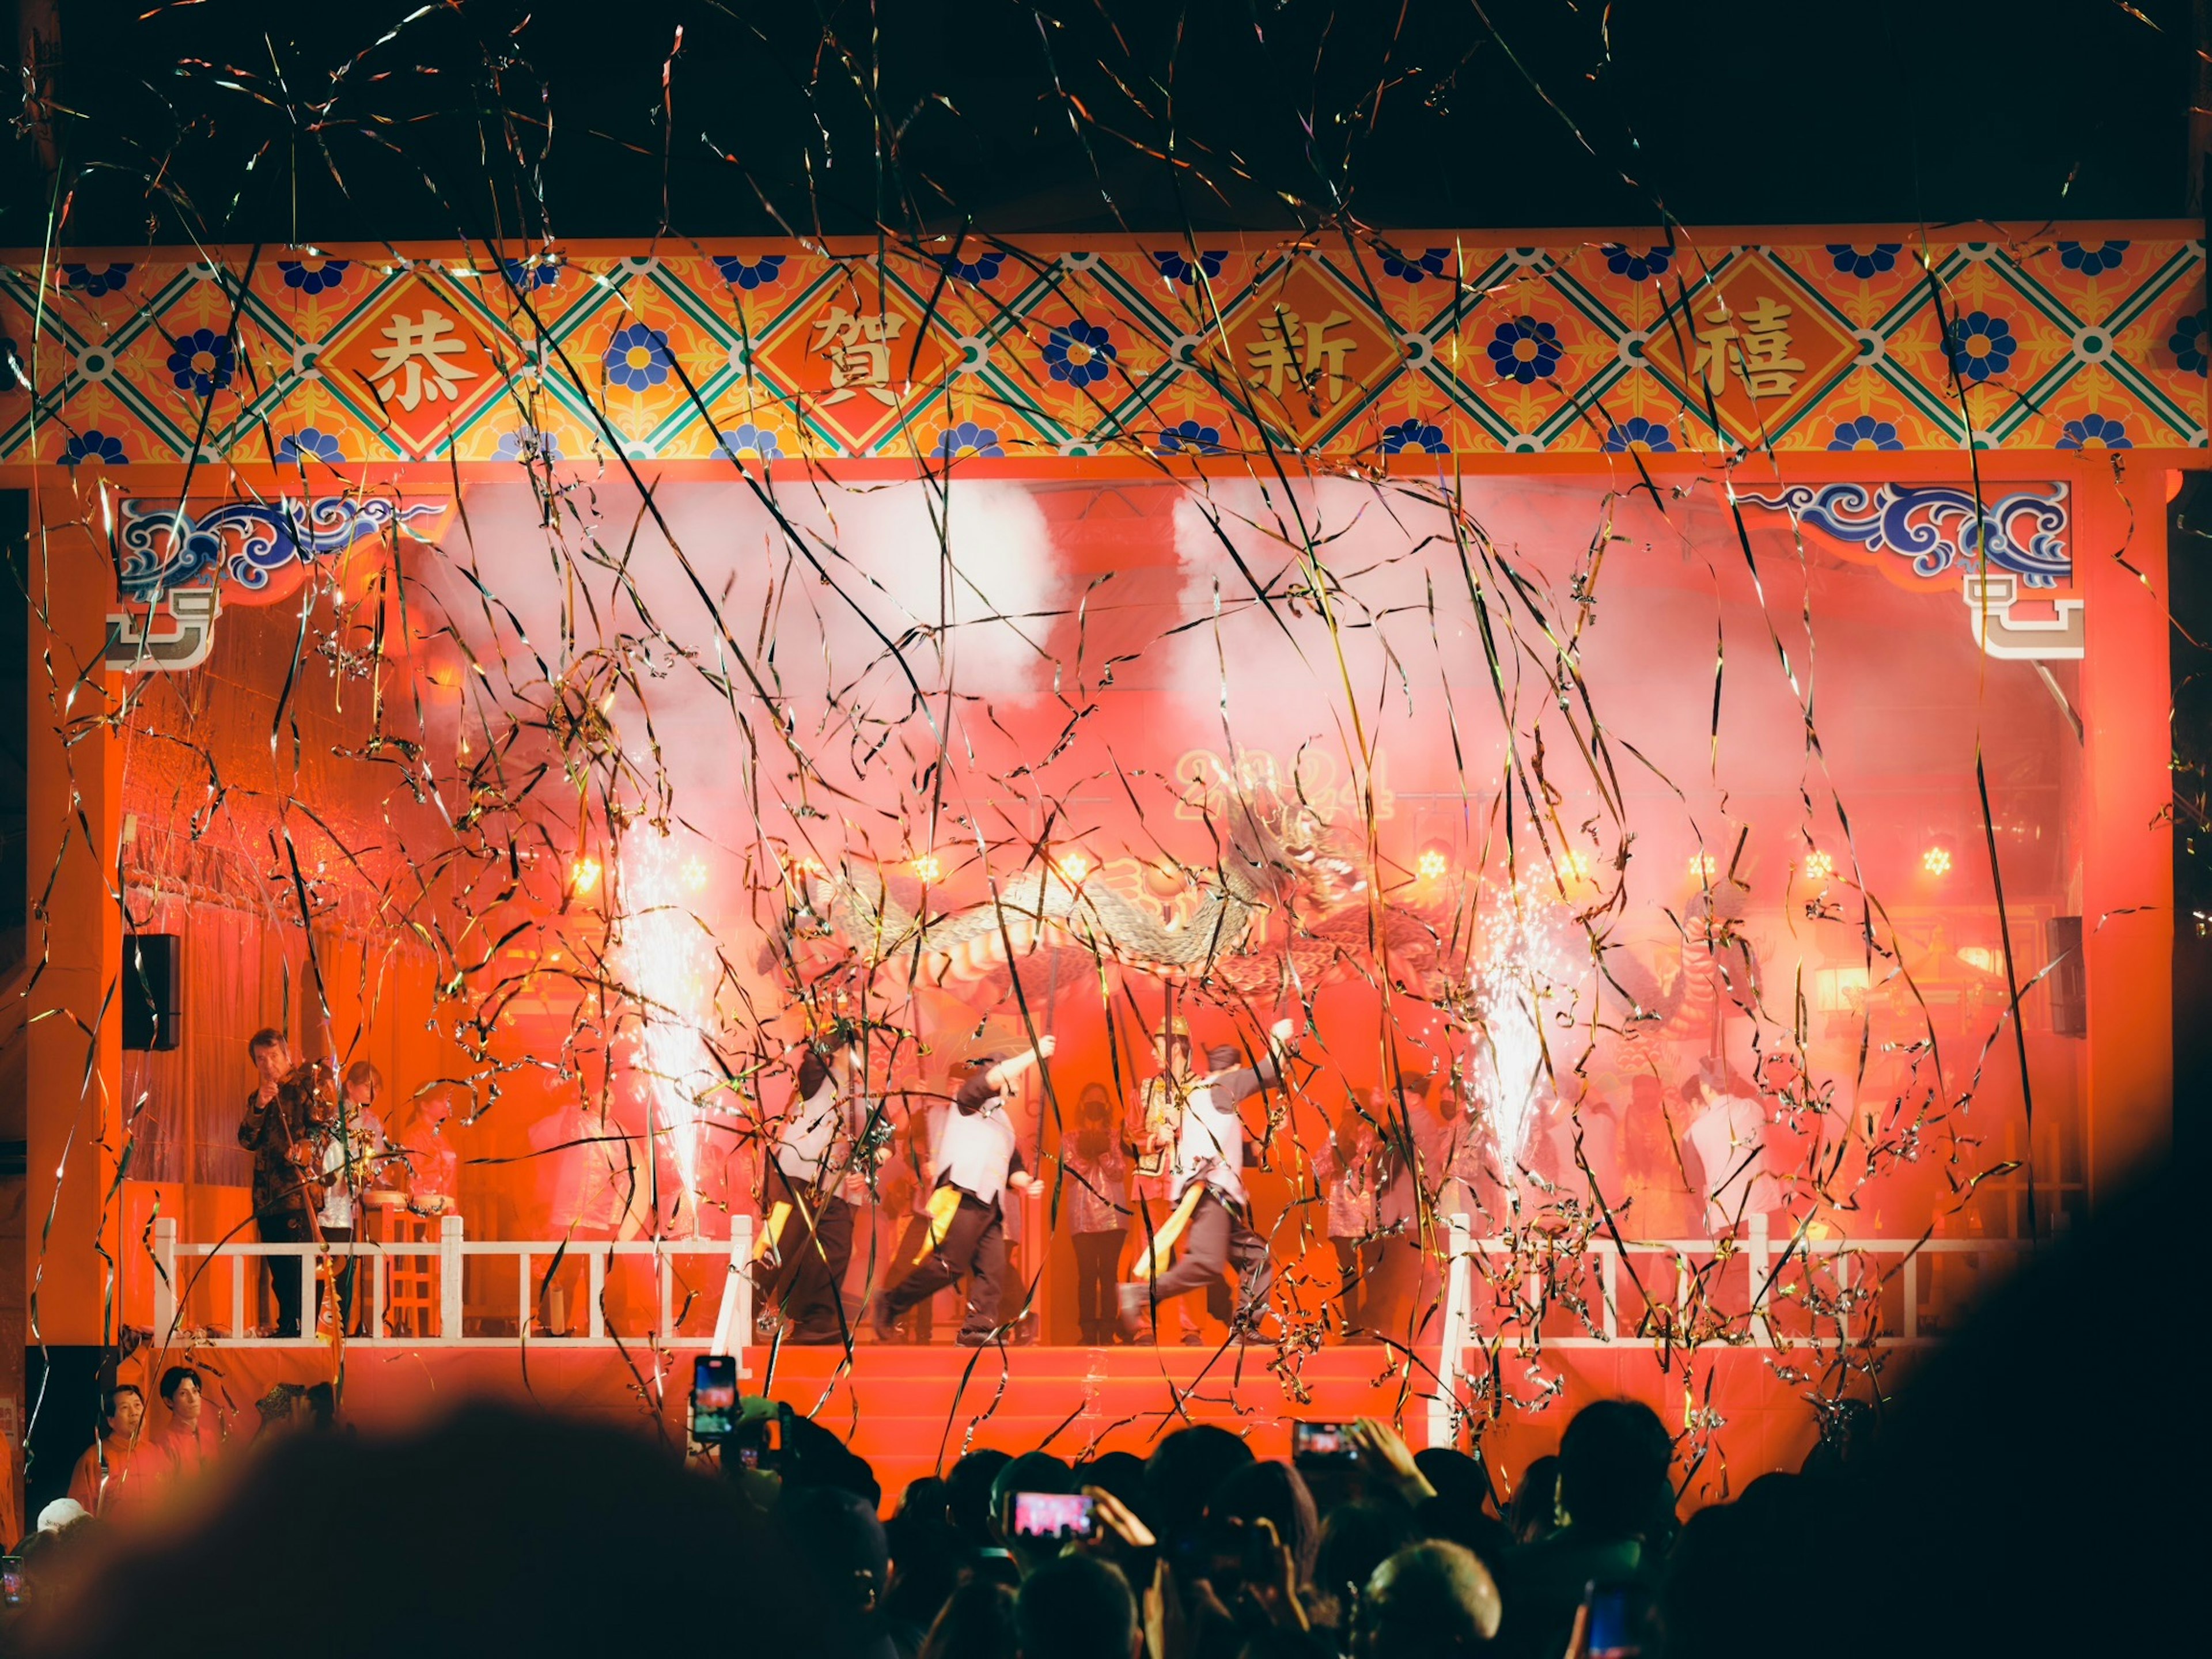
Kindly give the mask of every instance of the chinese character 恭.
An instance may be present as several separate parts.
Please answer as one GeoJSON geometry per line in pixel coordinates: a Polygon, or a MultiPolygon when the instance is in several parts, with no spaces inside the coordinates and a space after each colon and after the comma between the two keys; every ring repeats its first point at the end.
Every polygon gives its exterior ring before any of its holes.
{"type": "Polygon", "coordinates": [[[422,400],[456,399],[461,392],[459,382],[477,378],[477,372],[447,359],[467,349],[466,340],[451,337],[456,324],[434,309],[425,307],[419,322],[411,322],[406,315],[395,313],[380,332],[392,343],[374,349],[377,368],[372,381],[380,397],[391,398],[395,380],[401,386],[395,401],[410,413],[422,400]]]}
{"type": "Polygon", "coordinates": [[[1288,370],[1294,383],[1310,391],[1317,381],[1326,380],[1326,401],[1332,405],[1342,397],[1345,356],[1358,349],[1353,340],[1328,338],[1328,330],[1350,324],[1351,317],[1339,309],[1318,323],[1303,323],[1297,313],[1278,306],[1272,315],[1259,323],[1262,340],[1247,346],[1255,387],[1264,383],[1272,394],[1280,396],[1284,373],[1288,370]]]}
{"type": "Polygon", "coordinates": [[[1748,390],[1755,397],[1781,397],[1795,391],[1797,373],[1805,369],[1805,363],[1789,356],[1792,339],[1787,329],[1791,310],[1763,295],[1741,316],[1742,372],[1748,390]]]}
{"type": "Polygon", "coordinates": [[[896,313],[860,315],[837,304],[812,325],[820,336],[814,348],[830,356],[832,390],[820,400],[824,404],[838,403],[852,398],[856,390],[865,390],[886,406],[896,407],[896,397],[890,389],[889,344],[898,340],[905,319],[896,313]]]}

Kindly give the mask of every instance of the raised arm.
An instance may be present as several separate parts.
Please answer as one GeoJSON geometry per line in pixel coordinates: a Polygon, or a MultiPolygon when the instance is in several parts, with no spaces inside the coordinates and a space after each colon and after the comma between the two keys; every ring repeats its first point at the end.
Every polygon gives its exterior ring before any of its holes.
{"type": "Polygon", "coordinates": [[[1056,1047],[1055,1039],[1049,1035],[1040,1038],[1033,1048],[994,1066],[986,1074],[986,1080],[994,1092],[1003,1091],[1033,1066],[1052,1055],[1056,1047]]]}
{"type": "Polygon", "coordinates": [[[1269,1032],[1269,1052],[1253,1067],[1240,1068],[1218,1075],[1211,1082],[1216,1105],[1224,1107],[1233,1105],[1267,1086],[1279,1084],[1283,1079],[1282,1061],[1296,1048],[1290,1037],[1294,1028],[1290,1019],[1277,1021],[1269,1032]]]}

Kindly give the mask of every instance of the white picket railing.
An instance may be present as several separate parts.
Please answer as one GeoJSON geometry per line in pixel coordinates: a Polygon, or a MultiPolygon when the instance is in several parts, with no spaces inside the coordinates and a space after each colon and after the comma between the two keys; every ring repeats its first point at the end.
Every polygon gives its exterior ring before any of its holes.
{"type": "MultiPolygon", "coordinates": [[[[1687,1312],[1696,1278],[1724,1256],[1743,1264],[1743,1291],[1732,1312],[1741,1318],[1747,1341],[1724,1344],[1709,1340],[1699,1346],[1741,1346],[1769,1350],[1778,1346],[1775,1326],[1784,1315],[1773,1294],[1777,1263],[1786,1259],[1806,1265],[1853,1258],[1869,1261],[1895,1261],[1899,1314],[1894,1334],[1876,1334],[1873,1346],[1884,1349],[1924,1347],[1942,1339],[1924,1334],[1922,1262],[1937,1256],[2010,1257],[2030,1248],[2025,1241],[1996,1239],[1798,1237],[1776,1242],[1765,1216],[1748,1217],[1741,1237],[1650,1240],[1590,1237],[1575,1253],[1597,1273],[1596,1333],[1540,1334],[1496,1322],[1509,1341],[1525,1341],[1531,1349],[1594,1350],[1657,1340],[1653,1333],[1634,1329],[1635,1313],[1625,1334],[1621,1298],[1623,1256],[1646,1259],[1670,1282],[1672,1310],[1687,1312]]],[[[1448,1218],[1449,1255],[1436,1385],[1428,1400],[1429,1444],[1452,1445],[1468,1352],[1484,1343],[1484,1322],[1475,1304],[1475,1264],[1481,1258],[1512,1260],[1513,1244],[1504,1237],[1474,1238],[1466,1214],[1448,1218]]],[[[1828,1330],[1783,1337],[1783,1342],[1832,1349],[1854,1343],[1850,1297],[1837,1297],[1828,1330]]],[[[1543,1305],[1542,1267],[1529,1266],[1528,1304],[1543,1305]]]]}
{"type": "Polygon", "coordinates": [[[337,1243],[191,1243],[179,1240],[177,1218],[160,1216],[152,1223],[150,1243],[155,1276],[155,1331],[157,1342],[173,1346],[181,1333],[183,1297],[219,1262],[228,1267],[232,1332],[222,1336],[198,1335],[195,1340],[229,1346],[316,1347],[323,1339],[312,1334],[295,1338],[242,1336],[252,1291],[247,1264],[274,1259],[294,1261],[301,1276],[302,1325],[313,1326],[319,1264],[325,1259],[355,1262],[356,1304],[366,1292],[369,1311],[368,1334],[348,1337],[348,1345],[376,1347],[510,1346],[533,1329],[538,1287],[532,1273],[556,1258],[586,1264],[586,1327],[580,1334],[530,1337],[531,1340],[577,1346],[657,1340],[661,1346],[736,1354],[751,1334],[753,1218],[734,1217],[731,1238],[685,1240],[471,1241],[465,1238],[460,1217],[442,1217],[437,1238],[420,1243],[352,1242],[337,1243]],[[470,1335],[465,1308],[465,1261],[510,1258],[515,1264],[515,1332],[470,1335]],[[616,1259],[648,1258],[659,1303],[654,1330],[614,1333],[607,1328],[604,1297],[609,1273],[616,1259]],[[387,1328],[389,1265],[434,1261],[434,1331],[396,1334],[387,1328]],[[677,1259],[717,1259],[725,1263],[712,1334],[684,1331],[673,1304],[677,1259]]]}

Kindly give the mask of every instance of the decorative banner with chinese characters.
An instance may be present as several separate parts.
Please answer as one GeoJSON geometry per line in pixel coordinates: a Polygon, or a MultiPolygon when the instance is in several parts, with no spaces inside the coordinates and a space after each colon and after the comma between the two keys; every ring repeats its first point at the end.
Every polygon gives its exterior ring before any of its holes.
{"type": "Polygon", "coordinates": [[[337,468],[380,463],[892,458],[921,462],[1021,456],[1297,454],[1352,462],[1460,454],[1790,452],[2203,448],[2209,346],[2203,244],[2188,225],[2051,230],[2018,241],[1932,241],[1898,230],[1863,230],[1759,246],[1562,240],[1520,248],[1437,235],[1173,248],[1168,237],[1091,252],[979,242],[902,250],[801,245],[647,254],[580,246],[511,258],[451,249],[208,263],[173,250],[97,255],[47,268],[27,254],[0,267],[0,336],[21,374],[0,383],[0,465],[203,461],[337,468]]]}

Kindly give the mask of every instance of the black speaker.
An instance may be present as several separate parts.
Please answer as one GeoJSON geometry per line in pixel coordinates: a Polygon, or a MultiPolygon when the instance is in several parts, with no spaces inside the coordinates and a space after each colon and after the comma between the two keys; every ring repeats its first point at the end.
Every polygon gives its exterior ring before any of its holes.
{"type": "Polygon", "coordinates": [[[2046,922],[2046,946],[2049,957],[2056,963],[2047,976],[2052,1029],[2057,1036],[2084,1038],[2087,1034],[2086,968],[2083,922],[2080,915],[2051,917],[2046,922]]]}
{"type": "Polygon", "coordinates": [[[165,933],[137,933],[125,935],[123,971],[123,1047],[128,1050],[175,1050],[180,1041],[180,1018],[177,1006],[179,936],[165,933]]]}

